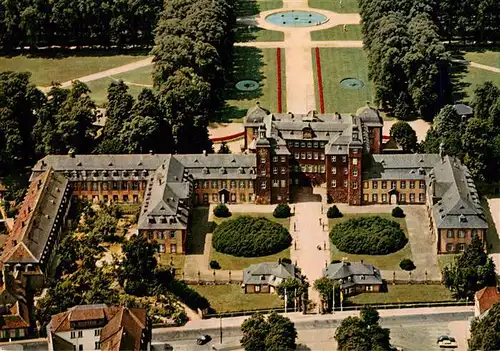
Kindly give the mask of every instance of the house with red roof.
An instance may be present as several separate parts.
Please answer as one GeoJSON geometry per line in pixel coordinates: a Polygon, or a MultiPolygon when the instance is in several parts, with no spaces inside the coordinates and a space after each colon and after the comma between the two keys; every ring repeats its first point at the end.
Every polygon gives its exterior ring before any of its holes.
{"type": "Polygon", "coordinates": [[[500,302],[500,293],[497,287],[491,286],[483,288],[475,293],[475,317],[484,317],[493,306],[495,304],[500,302]]]}

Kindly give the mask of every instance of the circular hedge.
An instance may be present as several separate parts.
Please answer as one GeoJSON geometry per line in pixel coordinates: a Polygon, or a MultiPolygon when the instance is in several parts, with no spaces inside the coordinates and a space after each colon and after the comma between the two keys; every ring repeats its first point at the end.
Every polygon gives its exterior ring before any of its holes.
{"type": "Polygon", "coordinates": [[[285,249],[290,246],[292,239],[290,233],[282,226],[263,217],[241,216],[235,219],[226,221],[217,226],[213,233],[213,247],[219,252],[236,256],[245,257],[256,257],[269,255],[277,253],[285,249]]]}
{"type": "Polygon", "coordinates": [[[330,234],[330,238],[335,246],[342,251],[353,254],[359,254],[382,255],[395,252],[403,248],[408,241],[403,231],[397,222],[376,216],[353,218],[337,225],[333,228],[330,234]]]}

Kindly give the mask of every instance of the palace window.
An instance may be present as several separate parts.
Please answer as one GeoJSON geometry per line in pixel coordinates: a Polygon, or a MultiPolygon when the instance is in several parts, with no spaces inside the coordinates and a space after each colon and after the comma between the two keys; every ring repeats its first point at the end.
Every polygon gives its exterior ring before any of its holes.
{"type": "Polygon", "coordinates": [[[369,188],[369,184],[368,181],[364,181],[363,183],[363,187],[364,189],[368,189],[369,188]]]}
{"type": "Polygon", "coordinates": [[[278,173],[278,168],[277,167],[273,167],[273,174],[277,175],[278,173]]]}
{"type": "Polygon", "coordinates": [[[307,167],[307,172],[310,173],[313,171],[312,165],[310,164],[308,164],[307,167]]]}
{"type": "Polygon", "coordinates": [[[240,180],[239,183],[239,187],[240,189],[244,189],[245,187],[245,181],[240,180]]]}
{"type": "Polygon", "coordinates": [[[382,181],[382,184],[381,185],[382,189],[387,189],[387,181],[382,181]]]}
{"type": "Polygon", "coordinates": [[[466,234],[465,236],[465,231],[463,230],[459,230],[459,238],[465,238],[466,234]]]}
{"type": "Polygon", "coordinates": [[[273,156],[273,162],[276,163],[278,162],[278,156],[273,156]]]}
{"type": "Polygon", "coordinates": [[[344,174],[347,175],[348,173],[348,168],[346,167],[344,167],[344,174]]]}
{"type": "Polygon", "coordinates": [[[159,240],[163,240],[165,239],[165,235],[164,232],[160,231],[158,233],[158,238],[159,240]]]}
{"type": "Polygon", "coordinates": [[[175,244],[171,244],[170,247],[170,253],[176,253],[177,251],[177,245],[175,244]]]}
{"type": "Polygon", "coordinates": [[[314,148],[318,148],[318,142],[314,142],[314,148]]]}
{"type": "Polygon", "coordinates": [[[419,195],[419,202],[423,202],[426,200],[424,198],[425,194],[421,193],[419,195]]]}
{"type": "Polygon", "coordinates": [[[405,189],[406,187],[406,181],[401,181],[400,184],[401,189],[405,189]]]}
{"type": "Polygon", "coordinates": [[[397,182],[395,181],[391,181],[391,189],[396,189],[396,186],[397,182]]]}
{"type": "Polygon", "coordinates": [[[264,169],[262,170],[261,171],[261,175],[264,176],[266,175],[266,170],[264,169]]]}
{"type": "Polygon", "coordinates": [[[419,183],[419,187],[420,189],[424,189],[425,187],[425,182],[424,180],[420,180],[419,183]]]}
{"type": "Polygon", "coordinates": [[[354,168],[352,172],[353,177],[354,176],[358,176],[358,169],[356,168],[354,168]]]}
{"type": "Polygon", "coordinates": [[[321,173],[325,173],[326,169],[325,165],[320,165],[320,171],[321,173]]]}
{"type": "Polygon", "coordinates": [[[337,184],[336,185],[336,180],[335,179],[331,181],[332,187],[335,188],[336,188],[337,184]]]}
{"type": "Polygon", "coordinates": [[[301,147],[304,148],[306,147],[306,143],[305,142],[301,142],[301,147]]]}
{"type": "Polygon", "coordinates": [[[446,245],[446,251],[448,252],[452,252],[453,250],[453,244],[449,243],[446,245]]]}
{"type": "Polygon", "coordinates": [[[410,181],[410,189],[415,189],[415,181],[410,181]]]}
{"type": "Polygon", "coordinates": [[[209,199],[209,194],[207,193],[203,193],[203,201],[204,203],[208,203],[209,199]]]}
{"type": "Polygon", "coordinates": [[[405,201],[406,203],[406,194],[400,194],[400,201],[404,203],[405,201]]]}
{"type": "Polygon", "coordinates": [[[108,189],[108,184],[107,182],[103,182],[101,185],[103,191],[107,191],[108,189]]]}
{"type": "Polygon", "coordinates": [[[160,244],[159,247],[159,251],[160,253],[164,253],[165,251],[165,246],[164,244],[160,244]]]}
{"type": "Polygon", "coordinates": [[[299,147],[299,142],[296,141],[294,144],[295,147],[299,147]]]}
{"type": "Polygon", "coordinates": [[[344,188],[347,188],[348,186],[348,181],[346,180],[344,180],[344,188]]]}
{"type": "Polygon", "coordinates": [[[272,182],[272,186],[275,187],[279,187],[279,180],[273,179],[272,182]]]}
{"type": "Polygon", "coordinates": [[[447,238],[453,238],[454,236],[454,234],[452,230],[448,230],[447,233],[447,238]]]}
{"type": "Polygon", "coordinates": [[[313,153],[309,152],[307,154],[307,159],[310,160],[312,159],[312,154],[313,153]]]}
{"type": "Polygon", "coordinates": [[[387,194],[382,194],[382,202],[385,203],[387,202],[387,194]]]}
{"type": "Polygon", "coordinates": [[[342,157],[342,162],[345,163],[347,162],[347,157],[345,156],[342,157]]]}
{"type": "Polygon", "coordinates": [[[286,188],[287,187],[286,180],[281,180],[280,183],[281,181],[281,186],[282,188],[286,188]]]}
{"type": "Polygon", "coordinates": [[[301,159],[304,160],[306,159],[306,155],[303,151],[301,154],[301,159]]]}
{"type": "Polygon", "coordinates": [[[303,173],[307,172],[307,166],[305,164],[301,164],[300,167],[302,172],[305,172],[303,173]]]}
{"type": "Polygon", "coordinates": [[[296,152],[294,154],[294,158],[296,159],[300,159],[300,153],[296,152]]]}
{"type": "Polygon", "coordinates": [[[316,152],[314,152],[313,155],[314,160],[318,160],[318,153],[316,152]]]}
{"type": "Polygon", "coordinates": [[[264,190],[267,188],[267,185],[265,181],[263,182],[261,182],[261,189],[264,190]]]}
{"type": "Polygon", "coordinates": [[[410,193],[410,194],[409,198],[411,203],[415,202],[415,195],[414,193],[410,193]]]}
{"type": "Polygon", "coordinates": [[[378,189],[378,181],[372,181],[372,188],[374,189],[378,189]]]}
{"type": "Polygon", "coordinates": [[[218,195],[215,193],[213,193],[212,196],[212,200],[213,202],[217,202],[218,200],[218,195]]]}
{"type": "Polygon", "coordinates": [[[240,193],[240,202],[245,202],[246,201],[245,198],[245,193],[240,193]]]}
{"type": "Polygon", "coordinates": [[[358,187],[358,182],[354,181],[352,183],[352,187],[353,189],[357,189],[358,187]]]}
{"type": "Polygon", "coordinates": [[[464,243],[460,243],[459,245],[458,243],[458,250],[461,251],[465,251],[465,249],[466,245],[464,243]]]}
{"type": "Polygon", "coordinates": [[[372,194],[372,202],[377,202],[378,200],[378,194],[372,194]]]}
{"type": "Polygon", "coordinates": [[[133,181],[132,184],[132,190],[138,190],[139,186],[139,185],[138,181],[133,181]]]}
{"type": "Polygon", "coordinates": [[[97,182],[92,182],[91,184],[91,188],[93,191],[97,191],[98,190],[98,186],[97,182]]]}
{"type": "Polygon", "coordinates": [[[331,158],[332,162],[336,162],[336,156],[331,156],[331,158]]]}
{"type": "Polygon", "coordinates": [[[318,166],[316,165],[312,165],[312,171],[313,173],[317,173],[318,171],[318,166]]]}
{"type": "Polygon", "coordinates": [[[320,160],[324,160],[325,159],[325,155],[322,153],[320,153],[320,160]]]}
{"type": "Polygon", "coordinates": [[[352,164],[355,165],[359,164],[358,163],[358,159],[357,158],[353,158],[352,160],[352,164]]]}
{"type": "Polygon", "coordinates": [[[235,187],[236,189],[236,181],[232,180],[230,183],[230,187],[234,189],[235,187]]]}
{"type": "Polygon", "coordinates": [[[473,238],[477,236],[477,230],[473,229],[475,230],[472,230],[471,234],[471,238],[473,238]]]}
{"type": "Polygon", "coordinates": [[[332,167],[331,171],[332,169],[332,174],[336,175],[337,174],[337,170],[336,167],[332,167]]]}
{"type": "Polygon", "coordinates": [[[308,142],[307,145],[308,148],[312,148],[312,143],[310,142],[308,142]]]}
{"type": "Polygon", "coordinates": [[[118,190],[118,182],[114,181],[112,183],[112,190],[118,190]]]}
{"type": "Polygon", "coordinates": [[[281,169],[281,173],[282,175],[286,174],[286,167],[282,167],[281,169]]]}
{"type": "Polygon", "coordinates": [[[280,159],[282,163],[285,163],[286,161],[286,157],[285,156],[281,156],[280,159]]]}

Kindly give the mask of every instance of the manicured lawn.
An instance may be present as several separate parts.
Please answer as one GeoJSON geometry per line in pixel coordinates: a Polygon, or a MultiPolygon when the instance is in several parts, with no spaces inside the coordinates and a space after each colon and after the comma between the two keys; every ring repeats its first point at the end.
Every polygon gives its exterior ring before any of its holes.
{"type": "Polygon", "coordinates": [[[355,13],[359,12],[358,4],[358,0],[308,0],[309,7],[323,9],[335,12],[344,13],[355,13]]]}
{"type": "Polygon", "coordinates": [[[467,70],[468,70],[465,75],[461,80],[462,84],[464,84],[464,92],[467,96],[463,99],[467,102],[470,102],[473,96],[473,92],[477,85],[481,84],[487,81],[492,81],[495,85],[500,86],[500,73],[493,72],[469,66],[468,65],[467,70]]]}
{"type": "Polygon", "coordinates": [[[459,256],[461,254],[441,254],[437,256],[438,260],[438,264],[440,272],[444,269],[443,268],[454,262],[455,257],[459,256]]]}
{"type": "Polygon", "coordinates": [[[316,31],[311,32],[311,39],[314,41],[342,40],[362,40],[361,25],[347,25],[345,32],[342,25],[322,30],[316,31]]]}
{"type": "Polygon", "coordinates": [[[249,0],[241,1],[237,2],[236,13],[237,17],[251,16],[256,15],[260,12],[276,9],[283,8],[283,2],[279,0],[259,0],[255,1],[249,0]]]}
{"type": "Polygon", "coordinates": [[[194,289],[208,300],[212,308],[218,313],[233,312],[249,310],[262,309],[282,308],[284,305],[282,300],[276,294],[244,294],[242,288],[238,285],[230,284],[228,285],[191,285],[190,287],[194,289]]]}
{"type": "Polygon", "coordinates": [[[250,265],[265,262],[277,262],[281,258],[290,258],[290,247],[278,253],[272,255],[257,257],[239,257],[221,253],[217,252],[212,246],[210,260],[216,260],[220,265],[222,270],[242,270],[250,265]]]}
{"type": "MultiPolygon", "coordinates": [[[[278,95],[277,76],[277,53],[276,49],[261,49],[250,47],[235,47],[233,53],[233,71],[225,90],[226,105],[217,113],[220,121],[238,120],[245,116],[248,109],[259,102],[261,106],[271,111],[277,111],[278,103],[277,99],[278,95]],[[251,91],[239,91],[234,85],[242,80],[254,80],[260,84],[258,89],[251,91]]],[[[281,67],[282,85],[281,83],[283,111],[286,111],[285,50],[281,50],[281,67]]]]}
{"type": "Polygon", "coordinates": [[[187,245],[187,254],[203,254],[205,243],[206,238],[206,234],[212,232],[214,227],[214,223],[208,221],[209,213],[209,207],[197,207],[192,210],[192,217],[186,245],[187,245]]]}
{"type": "MultiPolygon", "coordinates": [[[[362,48],[321,48],[320,51],[325,107],[325,112],[330,113],[336,112],[343,113],[355,113],[358,108],[366,105],[366,101],[373,101],[373,90],[372,83],[368,80],[367,59],[365,54],[362,48]],[[343,78],[356,78],[361,80],[365,85],[360,89],[349,89],[341,87],[340,83],[343,78]]],[[[320,107],[318,89],[315,50],[312,48],[313,62],[313,72],[316,90],[316,105],[320,107]]]]}
{"type": "Polygon", "coordinates": [[[41,86],[48,86],[53,82],[58,82],[60,83],[123,65],[144,59],[146,56],[138,55],[90,56],[81,55],[83,56],[63,56],[59,58],[55,57],[30,57],[26,56],[0,57],[0,71],[28,71],[32,73],[31,81],[36,85],[41,86]]]}
{"type": "Polygon", "coordinates": [[[475,62],[481,64],[490,66],[500,68],[500,50],[497,49],[497,51],[491,51],[487,50],[483,52],[469,52],[465,53],[465,59],[469,61],[475,62]]]}
{"type": "Polygon", "coordinates": [[[406,285],[393,285],[387,284],[388,292],[382,293],[363,293],[349,298],[349,301],[355,304],[375,304],[398,303],[425,302],[454,301],[454,300],[449,290],[444,285],[424,285],[420,284],[406,285]]]}
{"type": "Polygon", "coordinates": [[[135,99],[145,87],[141,85],[147,85],[152,87],[152,66],[147,66],[113,76],[100,79],[86,83],[92,91],[91,95],[98,106],[102,106],[107,100],[107,90],[110,84],[114,81],[122,80],[128,84],[130,93],[135,99]]]}
{"type": "MultiPolygon", "coordinates": [[[[403,249],[388,255],[371,255],[351,254],[340,251],[332,244],[331,257],[332,260],[340,260],[344,259],[348,261],[358,262],[362,260],[366,263],[369,263],[382,270],[400,270],[399,264],[402,259],[407,258],[412,258],[411,250],[408,242],[403,249]]],[[[369,213],[365,214],[346,214],[341,218],[329,219],[329,226],[330,230],[337,224],[352,218],[372,216],[378,216],[398,222],[403,230],[406,236],[408,236],[405,219],[403,218],[394,218],[388,213],[369,213]]]]}
{"type": "Polygon", "coordinates": [[[268,41],[284,41],[284,33],[280,31],[267,30],[256,27],[251,27],[241,26],[236,29],[236,34],[235,42],[248,42],[255,41],[259,42],[263,41],[267,42],[268,41]]]}
{"type": "Polygon", "coordinates": [[[165,253],[163,254],[158,256],[157,258],[159,265],[166,266],[171,266],[175,268],[176,278],[178,279],[182,279],[182,275],[184,267],[185,259],[185,255],[181,254],[169,254],[165,253]]]}

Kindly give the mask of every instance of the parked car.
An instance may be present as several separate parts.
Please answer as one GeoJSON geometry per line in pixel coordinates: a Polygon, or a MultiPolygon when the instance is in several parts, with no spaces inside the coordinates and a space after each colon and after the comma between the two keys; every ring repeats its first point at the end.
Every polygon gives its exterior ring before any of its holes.
{"type": "Polygon", "coordinates": [[[458,347],[456,340],[453,337],[445,335],[443,335],[439,337],[438,336],[437,343],[440,348],[454,348],[458,347]]]}
{"type": "Polygon", "coordinates": [[[203,345],[209,342],[212,338],[208,335],[200,335],[197,339],[196,341],[197,345],[203,345]]]}

